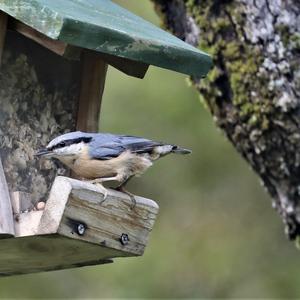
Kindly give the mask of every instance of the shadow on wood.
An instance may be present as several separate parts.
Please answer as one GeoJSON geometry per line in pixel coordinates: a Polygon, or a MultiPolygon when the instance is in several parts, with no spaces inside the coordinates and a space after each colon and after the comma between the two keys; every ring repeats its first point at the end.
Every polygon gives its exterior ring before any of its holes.
{"type": "Polygon", "coordinates": [[[158,211],[158,206],[154,201],[136,196],[136,205],[134,209],[131,208],[132,204],[130,197],[122,193],[112,190],[108,190],[108,197],[103,201],[101,190],[92,184],[69,178],[59,176],[55,180],[51,190],[49,198],[43,211],[33,211],[26,213],[21,213],[15,221],[15,238],[1,239],[0,244],[0,276],[4,276],[54,270],[100,264],[111,262],[112,257],[138,256],[143,254],[158,211]]]}

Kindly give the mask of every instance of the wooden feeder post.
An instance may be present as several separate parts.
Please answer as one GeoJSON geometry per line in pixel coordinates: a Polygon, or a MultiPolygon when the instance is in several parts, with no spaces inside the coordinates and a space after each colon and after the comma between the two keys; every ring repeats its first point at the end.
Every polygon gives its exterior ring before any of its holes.
{"type": "Polygon", "coordinates": [[[77,130],[89,132],[94,132],[98,130],[99,124],[99,118],[101,106],[102,97],[104,89],[107,70],[108,64],[97,55],[89,51],[82,52],[81,86],[79,99],[79,103],[77,119],[77,130]]]}
{"type": "Polygon", "coordinates": [[[4,46],[5,39],[7,28],[7,14],[0,12],[0,65],[1,67],[2,57],[4,46]]]}
{"type": "Polygon", "coordinates": [[[158,211],[158,206],[154,201],[136,196],[136,207],[132,210],[130,197],[122,193],[110,190],[104,202],[102,192],[96,186],[66,177],[71,174],[60,163],[35,159],[36,150],[45,146],[53,137],[66,132],[78,130],[94,132],[98,130],[100,109],[108,64],[130,76],[143,78],[148,70],[149,64],[201,78],[207,74],[212,64],[210,56],[176,38],[108,0],[64,1],[40,0],[11,0],[0,2],[0,155],[0,275],[5,276],[107,263],[114,257],[135,256],[143,254],[158,211]]]}
{"type": "Polygon", "coordinates": [[[14,236],[15,231],[14,228],[12,209],[9,192],[5,177],[4,171],[2,166],[1,159],[0,160],[0,238],[5,238],[10,236],[14,236]]]}
{"type": "MultiPolygon", "coordinates": [[[[14,226],[12,210],[9,192],[4,172],[1,160],[1,155],[0,158],[0,238],[5,238],[10,236],[14,236],[14,226]]],[[[7,15],[1,12],[0,15],[0,66],[1,66],[4,44],[7,28],[7,15]]]]}

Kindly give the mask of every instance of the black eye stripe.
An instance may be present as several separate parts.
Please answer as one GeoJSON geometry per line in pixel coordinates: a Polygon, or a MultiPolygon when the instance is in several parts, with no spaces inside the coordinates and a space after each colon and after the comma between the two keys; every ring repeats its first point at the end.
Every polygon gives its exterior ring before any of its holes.
{"type": "Polygon", "coordinates": [[[52,151],[52,150],[65,147],[73,144],[77,144],[81,142],[87,143],[91,141],[92,138],[90,137],[83,137],[85,138],[80,138],[68,140],[61,142],[55,145],[48,149],[48,150],[52,151]]]}

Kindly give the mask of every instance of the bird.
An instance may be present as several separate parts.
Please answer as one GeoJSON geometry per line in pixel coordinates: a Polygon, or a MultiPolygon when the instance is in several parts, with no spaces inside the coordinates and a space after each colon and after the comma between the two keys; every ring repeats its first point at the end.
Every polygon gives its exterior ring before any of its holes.
{"type": "Polygon", "coordinates": [[[176,145],[155,141],[141,137],[126,135],[119,135],[108,133],[91,133],[76,131],[60,135],[51,140],[46,147],[37,151],[36,156],[50,159],[53,158],[57,159],[83,179],[98,185],[102,192],[105,200],[107,196],[107,190],[102,184],[107,181],[117,181],[119,184],[116,189],[129,195],[135,205],[134,195],[125,189],[125,186],[132,177],[142,175],[147,169],[153,165],[153,162],[166,155],[171,153],[180,154],[190,154],[191,150],[180,147],[176,145]]]}

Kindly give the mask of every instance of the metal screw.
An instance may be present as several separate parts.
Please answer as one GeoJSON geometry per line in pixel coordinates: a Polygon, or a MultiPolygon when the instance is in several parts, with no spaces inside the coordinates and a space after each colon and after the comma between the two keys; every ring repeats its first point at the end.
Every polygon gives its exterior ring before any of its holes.
{"type": "Polygon", "coordinates": [[[84,224],[79,223],[77,226],[77,232],[79,235],[83,235],[85,232],[86,228],[84,224]]]}
{"type": "Polygon", "coordinates": [[[129,238],[128,234],[122,233],[121,238],[120,236],[120,241],[122,245],[127,245],[129,242],[130,241],[129,238]]]}

